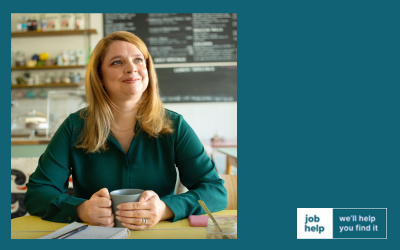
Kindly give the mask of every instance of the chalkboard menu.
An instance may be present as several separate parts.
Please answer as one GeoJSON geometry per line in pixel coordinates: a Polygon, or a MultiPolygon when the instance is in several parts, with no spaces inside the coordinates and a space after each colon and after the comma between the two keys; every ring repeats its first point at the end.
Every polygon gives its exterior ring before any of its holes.
{"type": "Polygon", "coordinates": [[[237,14],[227,13],[214,13],[172,14],[168,13],[154,14],[104,14],[104,35],[106,36],[115,31],[128,31],[133,33],[143,40],[148,48],[155,64],[160,63],[179,63],[202,62],[230,62],[237,61],[237,14]]]}
{"type": "Polygon", "coordinates": [[[206,66],[204,67],[186,67],[164,68],[156,68],[162,100],[164,103],[179,102],[232,102],[237,101],[237,66],[206,66]]]}
{"type": "Polygon", "coordinates": [[[175,102],[237,102],[237,67],[231,64],[236,65],[237,57],[237,14],[232,13],[178,14],[167,13],[155,14],[114,13],[110,14],[106,13],[103,18],[104,26],[104,35],[106,36],[116,31],[128,31],[140,37],[146,44],[154,61],[159,82],[162,100],[166,103],[175,102]],[[217,61],[219,66],[215,66],[217,61]]]}

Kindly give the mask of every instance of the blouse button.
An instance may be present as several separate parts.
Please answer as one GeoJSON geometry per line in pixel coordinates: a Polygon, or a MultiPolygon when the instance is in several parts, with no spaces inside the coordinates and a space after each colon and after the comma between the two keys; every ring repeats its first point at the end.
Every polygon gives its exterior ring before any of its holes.
{"type": "Polygon", "coordinates": [[[68,220],[71,221],[72,220],[71,216],[68,216],[68,220]]]}

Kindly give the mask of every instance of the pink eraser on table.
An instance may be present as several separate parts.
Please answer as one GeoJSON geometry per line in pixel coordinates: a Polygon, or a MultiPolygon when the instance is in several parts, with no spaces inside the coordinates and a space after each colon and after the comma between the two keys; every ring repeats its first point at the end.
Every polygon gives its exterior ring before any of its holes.
{"type": "MultiPolygon", "coordinates": [[[[206,227],[208,222],[208,215],[191,215],[188,217],[190,226],[195,227],[206,227]]],[[[233,216],[236,217],[238,216],[233,216]]]]}

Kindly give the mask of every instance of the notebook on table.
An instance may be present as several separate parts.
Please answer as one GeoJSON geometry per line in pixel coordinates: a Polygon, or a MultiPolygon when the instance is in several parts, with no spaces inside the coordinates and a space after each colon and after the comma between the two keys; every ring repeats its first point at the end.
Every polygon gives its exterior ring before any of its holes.
{"type": "MultiPolygon", "coordinates": [[[[113,228],[97,226],[89,226],[85,230],[81,231],[70,236],[65,239],[124,239],[130,236],[130,230],[126,228],[121,228],[113,227],[113,228]]],[[[74,222],[50,234],[38,239],[52,239],[80,227],[85,225],[85,224],[74,222]]]]}

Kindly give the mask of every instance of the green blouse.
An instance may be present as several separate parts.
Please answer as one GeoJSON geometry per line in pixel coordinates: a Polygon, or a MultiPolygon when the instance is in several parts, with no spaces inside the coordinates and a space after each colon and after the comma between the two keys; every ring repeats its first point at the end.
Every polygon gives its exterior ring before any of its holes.
{"type": "Polygon", "coordinates": [[[105,186],[110,192],[119,189],[135,189],[152,190],[158,194],[161,199],[174,213],[173,221],[180,220],[194,214],[205,214],[197,200],[203,200],[212,212],[223,210],[227,205],[227,192],[215,169],[214,163],[210,160],[196,134],[180,114],[167,110],[174,126],[174,134],[161,135],[157,138],[151,137],[144,132],[139,132],[139,125],[135,127],[136,133],[126,154],[115,137],[109,136],[107,142],[108,150],[101,153],[86,153],[74,146],[82,128],[83,121],[78,112],[71,114],[63,123],[54,135],[45,151],[40,157],[36,171],[30,176],[25,197],[24,204],[29,214],[39,216],[44,220],[67,223],[80,220],[77,214],[76,206],[88,199],[96,192],[105,186]],[[176,167],[178,168],[181,182],[190,191],[178,195],[174,194],[176,179],[176,167]],[[68,187],[68,178],[72,174],[75,197],[65,194],[68,187]]]}

